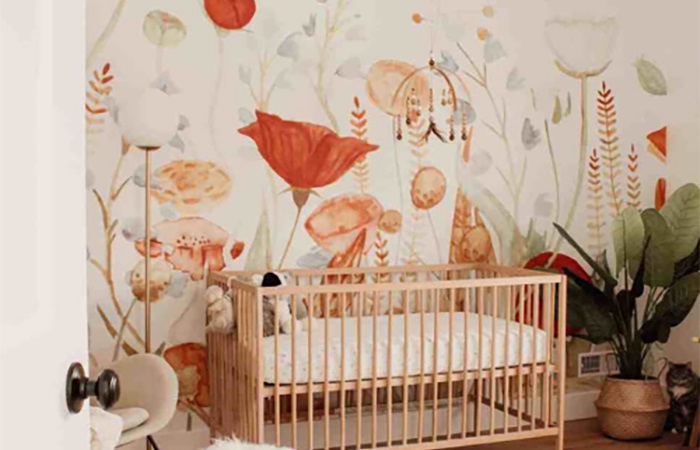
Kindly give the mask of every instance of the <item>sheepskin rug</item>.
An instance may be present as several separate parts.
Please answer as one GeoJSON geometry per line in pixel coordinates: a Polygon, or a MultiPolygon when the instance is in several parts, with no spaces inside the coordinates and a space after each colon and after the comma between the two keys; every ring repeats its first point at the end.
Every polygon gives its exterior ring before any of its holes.
{"type": "Polygon", "coordinates": [[[293,450],[287,447],[276,447],[271,445],[261,444],[254,444],[241,441],[237,440],[219,440],[214,442],[214,444],[206,449],[204,450],[281,450],[293,450]]]}

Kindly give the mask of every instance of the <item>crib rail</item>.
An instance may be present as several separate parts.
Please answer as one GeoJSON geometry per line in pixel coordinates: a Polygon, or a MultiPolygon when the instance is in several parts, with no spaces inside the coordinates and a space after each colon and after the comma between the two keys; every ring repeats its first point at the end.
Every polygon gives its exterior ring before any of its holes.
{"type": "Polygon", "coordinates": [[[230,333],[210,332],[208,338],[212,400],[212,434],[299,448],[347,449],[396,447],[441,448],[559,435],[559,446],[563,445],[565,358],[564,345],[557,345],[557,337],[565,335],[566,300],[566,284],[564,276],[521,269],[474,265],[312,270],[301,269],[286,272],[293,282],[288,287],[260,288],[247,281],[255,272],[226,272],[210,274],[209,281],[231,292],[236,326],[230,333]],[[304,303],[315,316],[309,321],[297,320],[297,308],[292,308],[292,332],[284,335],[277,326],[271,336],[263,337],[263,301],[291,301],[292,305],[304,303]]]}

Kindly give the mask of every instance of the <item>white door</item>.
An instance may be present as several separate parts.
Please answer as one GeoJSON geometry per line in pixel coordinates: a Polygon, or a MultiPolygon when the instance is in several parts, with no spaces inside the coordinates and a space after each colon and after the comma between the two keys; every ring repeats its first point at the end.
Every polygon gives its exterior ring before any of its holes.
{"type": "Polygon", "coordinates": [[[87,340],[84,141],[83,123],[84,69],[84,0],[0,0],[0,449],[26,449],[87,450],[89,446],[88,411],[71,417],[65,405],[65,376],[71,361],[80,361],[87,367],[87,340]]]}

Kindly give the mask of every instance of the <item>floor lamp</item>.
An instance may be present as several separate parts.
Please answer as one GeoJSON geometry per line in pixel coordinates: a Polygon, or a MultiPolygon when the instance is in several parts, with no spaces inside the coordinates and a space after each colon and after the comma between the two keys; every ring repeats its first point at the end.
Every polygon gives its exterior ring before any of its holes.
{"type": "MultiPolygon", "coordinates": [[[[118,112],[118,121],[123,133],[123,138],[133,146],[144,152],[145,185],[144,230],[144,251],[145,265],[144,272],[145,286],[144,309],[144,349],[146,353],[151,353],[151,319],[151,243],[153,237],[151,231],[152,153],[167,145],[177,134],[180,121],[177,105],[172,96],[159,87],[151,87],[146,89],[126,103],[118,112]]],[[[157,447],[151,435],[147,440],[147,448],[157,447]]]]}

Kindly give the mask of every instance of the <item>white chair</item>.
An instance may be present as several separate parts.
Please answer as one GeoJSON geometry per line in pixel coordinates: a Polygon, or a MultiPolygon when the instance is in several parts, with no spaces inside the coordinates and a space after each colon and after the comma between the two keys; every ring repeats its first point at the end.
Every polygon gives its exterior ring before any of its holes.
{"type": "Polygon", "coordinates": [[[120,399],[109,412],[121,416],[124,421],[124,427],[117,447],[145,438],[155,449],[159,449],[151,436],[166,427],[176,412],[178,397],[178,381],[175,372],[163,358],[149,354],[129,356],[115,364],[111,369],[115,371],[119,377],[121,392],[120,399]]]}

